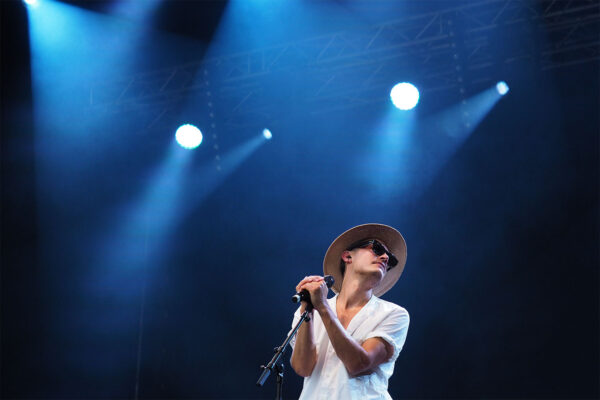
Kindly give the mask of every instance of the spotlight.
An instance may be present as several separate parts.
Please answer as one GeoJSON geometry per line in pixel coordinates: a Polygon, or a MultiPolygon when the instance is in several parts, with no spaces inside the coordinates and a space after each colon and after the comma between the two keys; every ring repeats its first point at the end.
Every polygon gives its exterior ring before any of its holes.
{"type": "Polygon", "coordinates": [[[175,136],[178,144],[187,149],[193,149],[197,147],[202,143],[203,137],[201,132],[198,128],[193,125],[189,124],[184,124],[179,127],[176,132],[175,136]]]}
{"type": "Polygon", "coordinates": [[[393,103],[398,109],[403,110],[409,110],[414,108],[417,104],[419,100],[419,92],[415,86],[407,82],[403,82],[395,85],[390,92],[390,96],[393,103]]]}
{"type": "Polygon", "coordinates": [[[33,7],[37,6],[38,2],[38,0],[23,0],[23,2],[30,6],[34,6],[33,7]]]}
{"type": "Polygon", "coordinates": [[[496,89],[499,94],[503,96],[504,95],[509,92],[509,87],[505,81],[501,81],[496,84],[496,89]]]}
{"type": "Polygon", "coordinates": [[[272,134],[270,130],[268,129],[264,129],[262,133],[265,138],[265,139],[270,140],[272,138],[272,134]]]}

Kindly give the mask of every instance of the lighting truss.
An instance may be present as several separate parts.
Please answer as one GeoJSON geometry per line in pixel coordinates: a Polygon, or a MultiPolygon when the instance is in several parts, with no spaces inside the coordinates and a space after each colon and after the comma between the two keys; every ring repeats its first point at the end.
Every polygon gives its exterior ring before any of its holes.
{"type": "Polygon", "coordinates": [[[381,101],[387,97],[393,81],[389,71],[418,71],[419,88],[422,93],[457,91],[471,85],[491,84],[499,78],[493,74],[499,67],[530,60],[539,70],[549,70],[575,64],[600,61],[600,10],[596,0],[556,1],[484,0],[434,12],[411,16],[366,27],[352,28],[331,34],[240,53],[219,56],[166,69],[142,73],[109,82],[98,82],[90,87],[89,105],[92,109],[106,113],[133,112],[147,113],[148,128],[164,122],[179,103],[192,93],[201,95],[227,109],[227,116],[220,116],[226,128],[237,128],[258,117],[270,124],[278,118],[272,105],[281,103],[265,95],[268,78],[287,74],[302,75],[312,79],[289,89],[288,99],[297,110],[313,110],[317,112],[327,112],[340,108],[351,108],[381,101]],[[504,51],[498,51],[498,40],[513,44],[504,51]],[[349,85],[349,81],[358,76],[362,78],[357,84],[349,85]]]}

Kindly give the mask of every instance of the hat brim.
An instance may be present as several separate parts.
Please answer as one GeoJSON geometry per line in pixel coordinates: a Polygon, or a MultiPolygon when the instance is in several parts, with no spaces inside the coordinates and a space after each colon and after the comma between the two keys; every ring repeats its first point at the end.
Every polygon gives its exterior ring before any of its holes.
{"type": "Polygon", "coordinates": [[[336,293],[340,293],[342,285],[343,278],[340,266],[340,262],[342,254],[350,245],[364,239],[376,239],[383,243],[394,254],[398,260],[398,264],[386,273],[382,280],[373,290],[373,294],[379,297],[391,289],[398,280],[403,271],[406,262],[407,254],[407,249],[405,241],[402,235],[395,229],[387,225],[370,223],[356,226],[343,233],[335,239],[329,247],[324,258],[323,267],[324,275],[332,275],[335,280],[332,290],[336,293]]]}

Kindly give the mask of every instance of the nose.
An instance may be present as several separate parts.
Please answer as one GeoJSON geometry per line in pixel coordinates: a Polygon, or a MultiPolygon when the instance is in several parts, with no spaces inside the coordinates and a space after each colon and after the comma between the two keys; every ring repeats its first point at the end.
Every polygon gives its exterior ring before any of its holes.
{"type": "Polygon", "coordinates": [[[378,257],[383,260],[385,262],[386,266],[389,260],[389,256],[385,253],[378,257]]]}

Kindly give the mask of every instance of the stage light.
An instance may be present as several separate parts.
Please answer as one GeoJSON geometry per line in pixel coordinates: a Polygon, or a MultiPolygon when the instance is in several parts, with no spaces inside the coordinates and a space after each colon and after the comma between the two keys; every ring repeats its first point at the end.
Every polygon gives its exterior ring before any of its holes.
{"type": "Polygon", "coordinates": [[[415,86],[407,82],[403,82],[395,85],[392,89],[390,93],[390,97],[393,103],[398,109],[403,110],[409,110],[414,108],[417,104],[419,100],[419,92],[415,86]]]}
{"type": "Polygon", "coordinates": [[[25,3],[29,6],[33,6],[33,7],[37,6],[38,2],[38,0],[23,0],[24,4],[25,3]]]}
{"type": "Polygon", "coordinates": [[[187,149],[193,149],[197,147],[202,143],[203,137],[201,132],[198,128],[193,125],[189,124],[184,124],[179,127],[176,132],[176,139],[179,145],[187,149]]]}
{"type": "Polygon", "coordinates": [[[272,134],[270,130],[268,129],[264,129],[263,131],[263,135],[265,139],[270,140],[272,138],[272,134]]]}
{"type": "Polygon", "coordinates": [[[496,84],[496,89],[500,95],[504,95],[509,92],[509,87],[505,81],[501,81],[496,84]]]}

